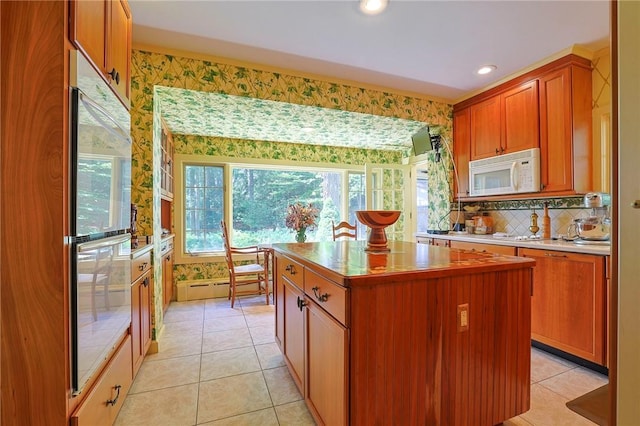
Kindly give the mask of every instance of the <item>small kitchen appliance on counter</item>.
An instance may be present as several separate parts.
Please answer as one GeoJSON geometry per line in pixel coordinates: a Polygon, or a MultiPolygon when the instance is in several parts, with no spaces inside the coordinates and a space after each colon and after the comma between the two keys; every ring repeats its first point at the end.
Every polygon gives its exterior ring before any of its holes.
{"type": "Polygon", "coordinates": [[[606,244],[610,242],[610,233],[611,221],[609,215],[610,195],[598,192],[589,192],[584,197],[584,207],[592,209],[590,217],[577,219],[568,227],[567,234],[568,239],[573,239],[576,243],[583,244],[595,243],[606,244]]]}

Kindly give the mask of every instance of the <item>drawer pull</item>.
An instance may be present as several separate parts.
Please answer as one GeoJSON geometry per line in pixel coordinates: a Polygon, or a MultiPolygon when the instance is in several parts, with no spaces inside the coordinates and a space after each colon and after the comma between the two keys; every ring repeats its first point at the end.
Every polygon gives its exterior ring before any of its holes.
{"type": "Polygon", "coordinates": [[[106,404],[109,405],[114,406],[117,402],[119,398],[121,387],[121,385],[117,385],[115,386],[116,392],[116,396],[114,399],[110,399],[106,401],[106,404]]]}
{"type": "Polygon", "coordinates": [[[562,258],[566,258],[568,257],[567,255],[563,255],[550,253],[545,253],[545,256],[548,257],[562,258]]]}
{"type": "Polygon", "coordinates": [[[295,275],[296,274],[295,269],[293,264],[290,264],[286,266],[285,270],[289,272],[290,272],[291,275],[295,275]]]}
{"type": "Polygon", "coordinates": [[[328,293],[325,293],[321,295],[319,295],[319,290],[321,289],[317,286],[315,287],[312,288],[312,289],[316,298],[319,302],[326,302],[329,296],[328,293]]]}
{"type": "Polygon", "coordinates": [[[143,262],[143,263],[139,265],[138,269],[143,272],[146,267],[148,263],[147,262],[143,262]]]}

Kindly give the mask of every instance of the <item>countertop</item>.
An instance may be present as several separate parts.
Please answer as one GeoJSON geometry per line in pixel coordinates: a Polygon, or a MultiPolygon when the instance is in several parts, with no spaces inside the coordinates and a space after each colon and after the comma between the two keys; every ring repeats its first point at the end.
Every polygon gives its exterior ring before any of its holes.
{"type": "Polygon", "coordinates": [[[394,241],[389,242],[390,252],[377,253],[365,252],[367,241],[338,241],[336,242],[301,243],[290,243],[274,244],[273,248],[276,253],[288,255],[326,277],[346,286],[362,283],[372,284],[371,278],[375,277],[380,278],[379,282],[387,282],[394,278],[431,278],[461,274],[467,274],[482,270],[503,270],[534,266],[534,261],[530,259],[507,256],[491,253],[481,253],[408,242],[394,241]]]}
{"type": "Polygon", "coordinates": [[[153,248],[153,243],[139,242],[135,248],[132,247],[130,252],[131,258],[132,259],[136,258],[149,251],[153,248]]]}
{"type": "Polygon", "coordinates": [[[596,245],[580,244],[573,242],[561,240],[517,240],[513,237],[499,238],[492,235],[478,235],[463,233],[435,234],[423,233],[417,233],[415,237],[435,238],[447,240],[501,245],[517,247],[552,250],[599,255],[605,256],[610,255],[611,251],[610,245],[596,245]]]}

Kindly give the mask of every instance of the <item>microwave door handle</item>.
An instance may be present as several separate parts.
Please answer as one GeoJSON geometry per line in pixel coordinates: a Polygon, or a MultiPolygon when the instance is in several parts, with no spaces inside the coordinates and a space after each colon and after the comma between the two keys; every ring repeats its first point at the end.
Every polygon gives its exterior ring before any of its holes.
{"type": "Polygon", "coordinates": [[[511,163],[510,172],[510,180],[512,184],[511,185],[513,190],[517,190],[519,186],[517,168],[518,163],[519,162],[515,161],[511,163]]]}

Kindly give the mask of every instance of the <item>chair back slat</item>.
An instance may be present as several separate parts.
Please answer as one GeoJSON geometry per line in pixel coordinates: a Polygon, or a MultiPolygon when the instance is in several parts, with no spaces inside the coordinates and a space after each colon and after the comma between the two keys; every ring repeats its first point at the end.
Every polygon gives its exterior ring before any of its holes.
{"type": "Polygon", "coordinates": [[[357,226],[351,224],[345,221],[341,221],[336,226],[332,220],[332,224],[333,240],[335,241],[339,238],[347,238],[357,240],[357,226]]]}

